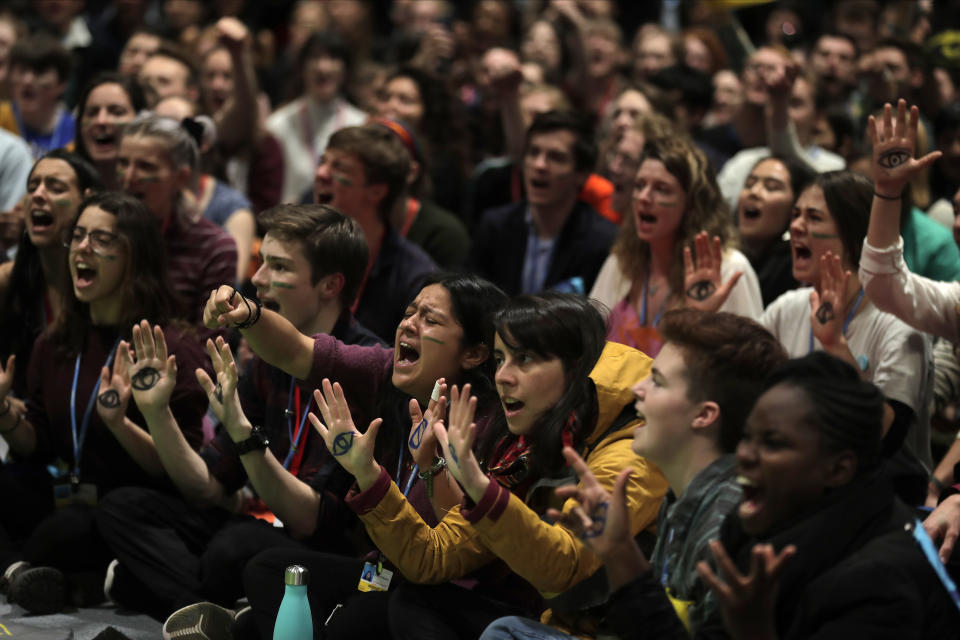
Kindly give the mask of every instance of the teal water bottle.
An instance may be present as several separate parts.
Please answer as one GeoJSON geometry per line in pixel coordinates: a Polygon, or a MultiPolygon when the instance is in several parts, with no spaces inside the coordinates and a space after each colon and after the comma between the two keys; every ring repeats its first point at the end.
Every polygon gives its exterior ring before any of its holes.
{"type": "Polygon", "coordinates": [[[307,586],[309,574],[307,569],[298,565],[292,565],[285,570],[285,592],[276,618],[273,640],[313,640],[313,628],[310,607],[307,595],[307,586]]]}

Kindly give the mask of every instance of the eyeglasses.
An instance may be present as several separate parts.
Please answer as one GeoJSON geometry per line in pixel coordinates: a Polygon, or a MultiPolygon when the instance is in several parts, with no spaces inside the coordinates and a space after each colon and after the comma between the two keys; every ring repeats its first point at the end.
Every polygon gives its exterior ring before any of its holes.
{"type": "Polygon", "coordinates": [[[114,248],[119,238],[117,234],[98,229],[87,231],[87,229],[81,226],[75,226],[65,239],[64,246],[73,250],[80,245],[85,238],[89,238],[89,245],[96,251],[105,251],[114,248]]]}

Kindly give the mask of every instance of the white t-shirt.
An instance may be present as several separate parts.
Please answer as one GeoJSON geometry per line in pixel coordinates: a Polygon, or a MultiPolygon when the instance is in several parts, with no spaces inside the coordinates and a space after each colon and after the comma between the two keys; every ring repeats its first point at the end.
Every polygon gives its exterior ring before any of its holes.
{"type": "MultiPolygon", "coordinates": [[[[905,445],[929,470],[933,469],[930,448],[929,407],[932,396],[932,357],[929,341],[926,335],[910,327],[892,315],[879,310],[865,297],[859,311],[849,324],[845,336],[852,355],[861,363],[865,357],[869,379],[890,399],[903,403],[913,410],[916,419],[907,433],[905,445]]],[[[778,338],[792,359],[809,354],[811,330],[809,297],[813,288],[807,287],[786,292],[769,305],[759,321],[778,338]]],[[[814,337],[814,350],[822,350],[822,345],[814,337]]]]}
{"type": "Polygon", "coordinates": [[[282,193],[282,203],[298,203],[303,195],[312,185],[318,159],[325,149],[330,136],[343,127],[363,125],[368,119],[367,114],[341,98],[336,98],[328,105],[317,105],[312,99],[300,98],[273,112],[266,121],[266,128],[282,145],[284,161],[284,181],[282,193]]]}
{"type": "MultiPolygon", "coordinates": [[[[735,249],[729,249],[724,252],[721,268],[721,276],[724,283],[737,272],[742,270],[743,274],[719,310],[758,320],[763,310],[762,298],[757,276],[745,255],[735,249]]],[[[611,253],[604,263],[589,295],[590,298],[602,303],[607,309],[611,309],[627,296],[632,285],[632,281],[623,275],[617,257],[611,253]]]]}

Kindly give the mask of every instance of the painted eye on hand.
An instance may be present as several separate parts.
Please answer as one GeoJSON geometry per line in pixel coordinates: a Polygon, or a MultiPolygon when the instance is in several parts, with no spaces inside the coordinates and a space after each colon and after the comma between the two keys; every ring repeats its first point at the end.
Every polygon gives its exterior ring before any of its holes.
{"type": "Polygon", "coordinates": [[[131,384],[132,388],[139,391],[143,391],[151,389],[159,382],[160,376],[158,370],[152,367],[146,367],[131,377],[131,384]]]}
{"type": "Polygon", "coordinates": [[[907,162],[910,157],[910,153],[903,149],[893,149],[886,152],[882,153],[878,159],[878,163],[882,168],[889,169],[893,169],[907,162]]]}
{"type": "Polygon", "coordinates": [[[695,283],[688,288],[686,295],[693,300],[702,301],[708,298],[714,294],[716,290],[716,287],[713,282],[706,280],[695,282],[695,283]]]}
{"type": "Polygon", "coordinates": [[[98,399],[101,405],[106,408],[116,408],[120,407],[121,403],[120,397],[118,391],[111,389],[99,395],[98,399]]]}

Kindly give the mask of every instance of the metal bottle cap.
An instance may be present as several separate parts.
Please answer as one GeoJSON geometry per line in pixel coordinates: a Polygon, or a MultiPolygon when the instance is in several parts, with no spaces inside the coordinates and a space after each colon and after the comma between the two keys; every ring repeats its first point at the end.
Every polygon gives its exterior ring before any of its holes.
{"type": "Polygon", "coordinates": [[[307,585],[309,580],[309,572],[306,568],[299,565],[291,565],[285,571],[285,585],[298,586],[307,585]]]}

